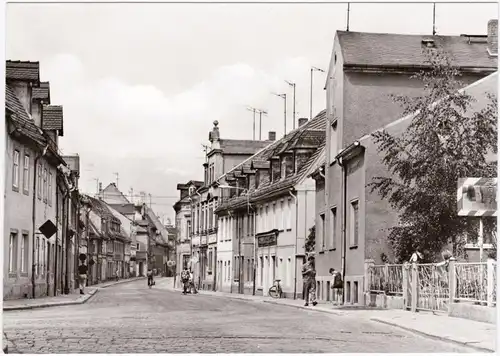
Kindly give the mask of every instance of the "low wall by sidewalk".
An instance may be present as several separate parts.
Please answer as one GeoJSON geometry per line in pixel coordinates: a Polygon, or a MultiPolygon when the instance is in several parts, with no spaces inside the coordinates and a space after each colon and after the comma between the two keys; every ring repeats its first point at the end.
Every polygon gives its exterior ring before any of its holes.
{"type": "MultiPolygon", "coordinates": [[[[491,307],[476,305],[469,303],[459,302],[449,304],[448,316],[455,317],[487,323],[496,324],[496,316],[497,312],[495,307],[491,307]]],[[[380,293],[381,294],[373,293],[365,293],[365,305],[375,308],[394,309],[405,310],[404,300],[402,296],[393,296],[380,293]]]]}
{"type": "Polygon", "coordinates": [[[493,324],[497,324],[496,323],[497,312],[496,307],[491,307],[469,304],[471,303],[452,303],[449,307],[449,316],[463,318],[471,320],[493,324]]]}

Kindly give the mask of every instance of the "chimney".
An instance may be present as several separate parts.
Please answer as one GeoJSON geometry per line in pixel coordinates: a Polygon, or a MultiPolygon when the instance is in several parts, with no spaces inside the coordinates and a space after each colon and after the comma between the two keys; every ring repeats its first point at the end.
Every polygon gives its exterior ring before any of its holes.
{"type": "Polygon", "coordinates": [[[493,56],[497,56],[498,54],[498,21],[497,19],[493,19],[489,21],[488,22],[487,36],[488,50],[489,55],[493,56]]]}
{"type": "Polygon", "coordinates": [[[298,122],[298,126],[300,127],[307,123],[308,121],[308,119],[306,118],[299,118],[298,122]]]}
{"type": "Polygon", "coordinates": [[[271,141],[275,141],[276,139],[276,132],[274,131],[269,131],[268,136],[268,140],[271,141]]]}
{"type": "Polygon", "coordinates": [[[102,184],[103,183],[99,182],[99,192],[101,195],[102,191],[102,184]]]}

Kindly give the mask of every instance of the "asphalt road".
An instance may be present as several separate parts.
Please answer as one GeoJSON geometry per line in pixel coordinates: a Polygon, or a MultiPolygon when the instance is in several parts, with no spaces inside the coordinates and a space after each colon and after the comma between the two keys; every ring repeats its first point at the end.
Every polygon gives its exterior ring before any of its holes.
{"type": "Polygon", "coordinates": [[[14,347],[9,346],[9,353],[229,353],[281,353],[398,352],[469,352],[460,347],[424,338],[358,317],[354,313],[347,316],[324,314],[265,303],[258,303],[204,295],[189,295],[158,289],[148,289],[144,280],[119,285],[101,290],[86,304],[80,305],[7,312],[3,313],[4,330],[14,347]]]}

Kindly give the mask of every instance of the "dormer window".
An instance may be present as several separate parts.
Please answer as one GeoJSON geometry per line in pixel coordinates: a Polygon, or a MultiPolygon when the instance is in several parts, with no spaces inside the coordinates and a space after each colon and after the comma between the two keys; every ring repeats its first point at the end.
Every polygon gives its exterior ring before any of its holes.
{"type": "Polygon", "coordinates": [[[434,39],[428,38],[426,39],[422,39],[422,45],[427,48],[434,48],[436,47],[434,39]]]}

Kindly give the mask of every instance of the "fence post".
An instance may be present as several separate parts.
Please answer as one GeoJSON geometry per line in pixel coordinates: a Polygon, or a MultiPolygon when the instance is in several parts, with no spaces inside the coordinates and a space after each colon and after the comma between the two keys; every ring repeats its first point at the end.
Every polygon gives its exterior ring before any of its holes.
{"type": "Polygon", "coordinates": [[[494,260],[490,258],[488,258],[487,263],[487,306],[492,307],[494,306],[493,302],[493,295],[495,286],[494,285],[495,281],[494,280],[494,269],[495,267],[494,260]]]}
{"type": "Polygon", "coordinates": [[[364,301],[365,305],[371,306],[372,302],[371,301],[370,284],[371,278],[371,269],[375,264],[373,259],[365,259],[364,264],[364,294],[364,301]]]}
{"type": "Polygon", "coordinates": [[[383,287],[384,293],[388,294],[387,293],[389,289],[389,265],[386,263],[385,262],[384,269],[384,276],[383,281],[384,279],[383,285],[383,287]]]}
{"type": "Polygon", "coordinates": [[[411,271],[412,275],[411,294],[411,312],[417,312],[418,294],[419,287],[418,272],[418,265],[414,262],[412,262],[411,271]]]}
{"type": "Polygon", "coordinates": [[[403,309],[406,310],[408,305],[409,300],[409,273],[410,265],[408,262],[404,262],[403,266],[402,267],[402,283],[403,303],[403,309]]]}
{"type": "Polygon", "coordinates": [[[452,310],[451,306],[454,302],[456,298],[457,285],[456,264],[456,259],[452,256],[449,261],[448,268],[449,288],[448,315],[450,315],[452,310]]]}

